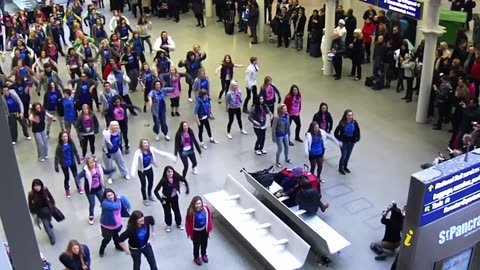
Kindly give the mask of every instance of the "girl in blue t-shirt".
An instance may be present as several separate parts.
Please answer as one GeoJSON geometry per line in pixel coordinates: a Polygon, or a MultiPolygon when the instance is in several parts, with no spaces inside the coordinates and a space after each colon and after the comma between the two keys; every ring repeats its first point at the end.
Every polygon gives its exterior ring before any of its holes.
{"type": "MultiPolygon", "coordinates": [[[[77,168],[76,163],[81,164],[79,155],[75,144],[66,130],[59,133],[58,143],[55,151],[54,166],[56,172],[59,173],[59,164],[64,176],[64,186],[67,198],[71,198],[70,191],[70,185],[69,187],[70,176],[69,169],[71,172],[74,179],[76,181],[77,173],[77,168]]],[[[83,195],[83,188],[75,181],[79,193],[83,195]]]]}
{"type": "Polygon", "coordinates": [[[324,156],[326,148],[327,143],[327,139],[334,141],[340,148],[343,144],[336,139],[336,138],[320,128],[319,124],[314,121],[310,124],[308,131],[305,135],[304,147],[305,145],[305,153],[308,158],[310,162],[310,173],[314,174],[316,167],[317,171],[316,177],[323,183],[324,182],[320,177],[321,172],[322,172],[324,156]]]}
{"type": "Polygon", "coordinates": [[[339,173],[343,175],[346,173],[350,173],[348,166],[348,162],[350,157],[353,150],[354,145],[360,140],[360,129],[357,121],[353,117],[353,110],[348,109],[344,112],[343,116],[334,132],[334,136],[342,143],[341,152],[341,156],[339,162],[339,173]]]}

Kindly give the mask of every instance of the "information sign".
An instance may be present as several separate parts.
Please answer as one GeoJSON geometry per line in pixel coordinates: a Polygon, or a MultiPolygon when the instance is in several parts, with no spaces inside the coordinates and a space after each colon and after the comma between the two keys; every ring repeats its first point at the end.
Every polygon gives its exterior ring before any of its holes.
{"type": "Polygon", "coordinates": [[[423,2],[419,2],[415,0],[378,0],[378,6],[381,8],[389,10],[400,13],[418,20],[422,20],[423,6],[423,2]]]}
{"type": "Polygon", "coordinates": [[[428,224],[464,208],[476,202],[480,201],[480,164],[476,164],[453,174],[441,177],[425,184],[424,201],[420,226],[424,226],[428,224]]]}

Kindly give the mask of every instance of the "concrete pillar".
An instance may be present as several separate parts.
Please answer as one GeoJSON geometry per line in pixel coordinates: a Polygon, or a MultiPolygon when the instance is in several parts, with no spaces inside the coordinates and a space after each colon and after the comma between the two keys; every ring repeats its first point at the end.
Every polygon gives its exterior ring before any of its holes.
{"type": "Polygon", "coordinates": [[[427,9],[424,11],[423,18],[423,23],[418,29],[423,32],[425,39],[425,45],[423,63],[419,93],[419,97],[417,105],[416,122],[421,123],[427,123],[428,117],[428,109],[430,101],[432,80],[433,78],[435,54],[437,38],[445,32],[444,27],[439,26],[439,11],[441,0],[429,0],[426,4],[427,9]]]}
{"type": "MultiPolygon", "coordinates": [[[[0,126],[3,127],[0,131],[0,153],[2,153],[1,163],[2,177],[2,188],[0,188],[0,197],[4,203],[0,203],[0,215],[6,237],[9,244],[15,268],[20,270],[27,269],[42,269],[43,264],[40,258],[40,254],[32,224],[26,198],[26,193],[23,187],[16,157],[11,141],[10,133],[8,123],[4,113],[3,103],[0,103],[0,126]]],[[[0,243],[0,249],[4,249],[3,244],[0,243]]],[[[9,269],[4,268],[0,265],[0,269],[9,269]]],[[[31,186],[27,184],[26,187],[31,186]]]]}
{"type": "Polygon", "coordinates": [[[208,18],[211,18],[213,15],[213,0],[205,0],[205,14],[206,12],[205,16],[208,18]]]}
{"type": "MultiPolygon", "coordinates": [[[[259,10],[259,17],[257,27],[257,34],[258,40],[259,42],[263,42],[265,39],[265,33],[266,35],[265,28],[264,19],[266,15],[264,11],[265,11],[265,1],[263,0],[257,0],[257,2],[259,10]]],[[[272,12],[273,14],[273,9],[272,12]]]]}
{"type": "MultiPolygon", "coordinates": [[[[348,9],[352,8],[353,9],[352,3],[351,0],[343,0],[343,8],[347,13],[348,9]]],[[[359,14],[362,15],[363,15],[363,13],[359,13],[358,15],[357,13],[357,18],[359,14]]],[[[359,25],[359,21],[357,21],[357,26],[359,25]]],[[[357,28],[359,28],[358,26],[357,28]]]]}
{"type": "MultiPolygon", "coordinates": [[[[335,26],[335,0],[326,0],[325,19],[325,27],[324,42],[324,46],[326,49],[326,51],[322,51],[322,54],[326,54],[331,48],[331,46],[333,38],[333,34],[335,26]]],[[[333,75],[332,74],[332,63],[328,61],[324,61],[324,69],[323,74],[327,76],[333,75]]]]}

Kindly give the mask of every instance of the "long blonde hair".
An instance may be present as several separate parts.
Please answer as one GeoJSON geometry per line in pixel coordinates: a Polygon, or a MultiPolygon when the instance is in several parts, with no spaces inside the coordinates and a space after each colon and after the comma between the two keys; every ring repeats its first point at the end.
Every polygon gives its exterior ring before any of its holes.
{"type": "Polygon", "coordinates": [[[108,129],[110,133],[111,131],[111,133],[115,131],[112,130],[114,125],[116,125],[118,128],[118,130],[114,132],[120,132],[119,129],[119,125],[118,121],[111,121],[109,124],[108,129]]]}

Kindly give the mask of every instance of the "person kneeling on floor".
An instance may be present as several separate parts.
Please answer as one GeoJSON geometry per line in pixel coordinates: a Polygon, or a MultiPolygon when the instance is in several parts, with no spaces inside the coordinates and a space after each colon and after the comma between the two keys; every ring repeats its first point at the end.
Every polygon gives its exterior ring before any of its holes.
{"type": "Polygon", "coordinates": [[[381,223],[385,225],[385,231],[383,239],[380,243],[372,243],[370,247],[377,255],[374,260],[385,260],[389,256],[395,255],[395,251],[400,245],[401,237],[401,233],[404,221],[404,212],[398,208],[396,203],[397,202],[393,201],[382,214],[381,223]],[[390,214],[390,218],[386,217],[390,214]]]}

